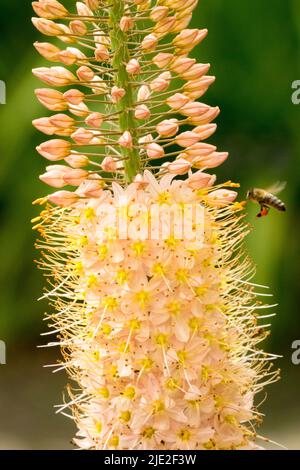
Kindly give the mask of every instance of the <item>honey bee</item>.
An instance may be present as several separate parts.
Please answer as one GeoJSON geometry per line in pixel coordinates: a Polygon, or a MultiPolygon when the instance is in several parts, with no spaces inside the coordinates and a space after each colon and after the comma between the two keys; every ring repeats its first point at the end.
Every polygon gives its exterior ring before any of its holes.
{"type": "Polygon", "coordinates": [[[257,216],[260,217],[267,216],[271,207],[283,212],[286,211],[286,207],[284,203],[275,195],[279,193],[285,188],[286,184],[285,182],[277,182],[271,187],[265,190],[257,188],[251,188],[247,193],[247,199],[256,202],[260,205],[261,209],[257,216]]]}

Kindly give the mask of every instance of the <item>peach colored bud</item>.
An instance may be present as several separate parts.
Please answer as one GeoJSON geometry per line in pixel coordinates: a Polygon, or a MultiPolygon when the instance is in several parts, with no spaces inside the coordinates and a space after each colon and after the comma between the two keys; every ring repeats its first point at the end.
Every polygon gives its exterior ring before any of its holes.
{"type": "Polygon", "coordinates": [[[191,58],[185,57],[177,57],[171,62],[170,67],[171,70],[179,75],[189,70],[196,62],[196,60],[191,58]]]}
{"type": "Polygon", "coordinates": [[[68,191],[63,190],[55,192],[47,197],[48,201],[49,201],[61,207],[67,207],[72,205],[78,201],[79,197],[76,193],[68,191]]]}
{"type": "Polygon", "coordinates": [[[89,109],[88,108],[85,103],[84,104],[83,102],[78,105],[74,105],[70,104],[69,107],[69,111],[73,114],[80,117],[86,118],[90,113],[89,109]]]}
{"type": "Polygon", "coordinates": [[[73,20],[75,21],[71,21],[69,25],[71,32],[75,35],[82,36],[86,35],[88,30],[86,25],[83,21],[79,20],[73,20]]]}
{"type": "Polygon", "coordinates": [[[89,164],[89,160],[87,156],[75,153],[74,151],[72,154],[65,158],[65,161],[73,168],[81,168],[86,166],[89,164]]]}
{"type": "Polygon", "coordinates": [[[213,120],[219,115],[220,111],[219,107],[209,107],[205,113],[199,116],[194,117],[196,116],[189,117],[188,121],[192,124],[196,126],[204,125],[209,123],[213,120]]]}
{"type": "Polygon", "coordinates": [[[195,144],[200,141],[200,136],[195,132],[191,131],[187,131],[178,135],[175,139],[175,141],[179,146],[184,147],[189,147],[195,144]]]}
{"type": "Polygon", "coordinates": [[[56,0],[40,0],[39,4],[40,3],[45,6],[46,11],[51,15],[53,19],[62,18],[63,18],[69,15],[68,11],[61,3],[56,0]]]}
{"type": "Polygon", "coordinates": [[[78,78],[82,81],[87,82],[91,81],[94,77],[95,75],[94,71],[90,68],[86,66],[82,66],[78,68],[76,73],[77,73],[78,78]]]}
{"type": "Polygon", "coordinates": [[[186,158],[193,159],[195,158],[207,156],[212,154],[216,149],[217,148],[213,145],[201,142],[200,142],[191,146],[185,150],[185,152],[186,158]]]}
{"type": "Polygon", "coordinates": [[[158,44],[158,38],[157,36],[153,34],[148,34],[150,35],[145,36],[141,44],[141,49],[144,50],[151,51],[155,50],[158,44]]]}
{"type": "Polygon", "coordinates": [[[109,90],[106,84],[103,80],[102,78],[97,75],[95,75],[93,79],[91,81],[90,85],[94,94],[98,95],[107,94],[109,90]]]}
{"type": "Polygon", "coordinates": [[[162,92],[168,89],[172,76],[170,72],[164,72],[161,74],[150,83],[150,87],[152,91],[157,92],[162,92]]]}
{"type": "Polygon", "coordinates": [[[69,167],[62,165],[56,165],[52,167],[54,168],[48,167],[47,168],[47,172],[41,175],[40,175],[39,179],[50,186],[57,188],[61,188],[65,186],[66,184],[63,178],[65,174],[69,169],[69,167]]]}
{"type": "Polygon", "coordinates": [[[146,146],[146,150],[147,154],[150,159],[156,159],[164,157],[165,153],[163,147],[162,147],[158,144],[154,142],[152,143],[151,143],[146,146]]]}
{"type": "Polygon", "coordinates": [[[82,197],[99,197],[103,191],[103,183],[102,179],[98,174],[90,176],[90,179],[84,181],[79,187],[76,191],[77,194],[82,197]]]}
{"type": "Polygon", "coordinates": [[[189,24],[192,18],[192,14],[190,13],[185,16],[179,17],[179,15],[176,15],[176,22],[172,30],[173,33],[176,33],[181,31],[186,28],[189,24]]]}
{"type": "Polygon", "coordinates": [[[167,17],[169,13],[169,8],[164,6],[158,6],[153,8],[150,14],[150,18],[153,22],[157,22],[167,17]]]}
{"type": "Polygon", "coordinates": [[[98,9],[100,6],[100,0],[85,0],[85,2],[89,8],[93,11],[98,9]]]}
{"type": "Polygon", "coordinates": [[[57,36],[61,35],[65,32],[64,28],[60,25],[56,23],[51,20],[42,18],[34,18],[36,17],[32,18],[32,22],[37,29],[43,34],[49,36],[57,36]]]}
{"type": "Polygon", "coordinates": [[[228,157],[228,153],[226,152],[213,152],[213,153],[207,156],[197,158],[192,162],[194,167],[199,169],[210,168],[214,168],[220,166],[228,157]]]}
{"type": "Polygon", "coordinates": [[[145,144],[150,143],[154,142],[152,141],[154,140],[152,135],[150,134],[148,134],[144,136],[140,138],[139,137],[138,143],[142,145],[145,144]]]}
{"type": "Polygon", "coordinates": [[[134,19],[130,17],[126,16],[123,16],[120,21],[120,27],[121,31],[126,32],[133,28],[134,24],[134,19]]]}
{"type": "Polygon", "coordinates": [[[50,122],[49,118],[48,118],[44,117],[46,118],[41,118],[33,120],[32,123],[36,129],[37,129],[47,135],[54,135],[55,133],[55,126],[53,126],[50,122]]]}
{"type": "Polygon", "coordinates": [[[59,128],[63,128],[68,129],[74,127],[75,123],[75,120],[67,115],[63,114],[58,114],[51,116],[49,119],[51,124],[56,127],[59,128]]]}
{"type": "Polygon", "coordinates": [[[125,131],[121,137],[120,137],[118,141],[121,147],[127,148],[130,149],[133,147],[133,141],[131,133],[129,131],[125,131]]]}
{"type": "Polygon", "coordinates": [[[227,205],[235,201],[237,194],[235,191],[233,191],[225,189],[220,189],[210,192],[208,196],[210,203],[218,207],[222,207],[227,205]]]}
{"type": "Polygon", "coordinates": [[[135,75],[133,74],[138,74],[140,72],[141,68],[140,64],[139,64],[138,60],[134,59],[131,59],[128,63],[126,67],[126,71],[130,74],[135,75]]]}
{"type": "Polygon", "coordinates": [[[197,80],[188,81],[183,88],[185,93],[188,92],[192,92],[203,89],[207,89],[215,80],[215,76],[204,76],[197,80]]]}
{"type": "Polygon", "coordinates": [[[100,128],[103,122],[103,116],[102,114],[98,112],[95,112],[91,114],[85,119],[85,123],[89,126],[96,129],[100,128]]]}
{"type": "Polygon", "coordinates": [[[137,96],[137,100],[138,102],[148,100],[151,94],[151,92],[148,86],[147,85],[143,85],[139,88],[137,96]]]}
{"type": "Polygon", "coordinates": [[[174,55],[173,55],[169,53],[158,53],[152,60],[153,63],[159,68],[164,68],[168,66],[174,58],[174,55]]]}
{"type": "Polygon", "coordinates": [[[51,86],[64,86],[69,85],[77,81],[76,77],[68,70],[63,67],[57,66],[59,67],[49,67],[51,68],[44,67],[33,69],[33,73],[35,76],[51,86]]]}
{"type": "Polygon", "coordinates": [[[116,160],[111,157],[105,157],[101,165],[101,168],[106,172],[114,172],[117,170],[118,166],[116,160]]]}
{"type": "Polygon", "coordinates": [[[148,119],[151,115],[151,113],[149,109],[146,105],[137,105],[135,109],[135,118],[139,120],[141,120],[148,119]]]}
{"type": "Polygon", "coordinates": [[[95,52],[95,56],[96,60],[101,62],[109,60],[110,57],[109,52],[106,46],[99,44],[96,49],[95,52]]]}
{"type": "Polygon", "coordinates": [[[188,180],[187,178],[187,183],[190,188],[195,190],[199,189],[213,186],[216,180],[216,176],[214,175],[210,175],[199,170],[193,174],[189,176],[188,180]]]}
{"type": "Polygon", "coordinates": [[[47,9],[43,3],[39,1],[34,1],[36,2],[32,2],[32,7],[34,11],[39,17],[49,19],[53,19],[53,15],[49,12],[48,13],[47,9]]]}
{"type": "Polygon", "coordinates": [[[120,88],[116,86],[113,86],[111,92],[111,98],[113,103],[116,104],[125,96],[126,92],[123,88],[120,88]]]}
{"type": "Polygon", "coordinates": [[[154,28],[154,31],[157,35],[162,36],[171,32],[176,23],[176,18],[172,16],[173,17],[169,16],[159,21],[154,28]]]}
{"type": "Polygon", "coordinates": [[[40,103],[42,104],[49,109],[55,111],[62,111],[67,109],[67,105],[64,98],[64,95],[60,92],[59,91],[47,88],[43,88],[41,89],[37,89],[36,88],[35,93],[40,103]]]}
{"type": "Polygon", "coordinates": [[[190,50],[193,48],[203,40],[206,36],[208,32],[207,28],[202,30],[196,29],[186,29],[182,31],[181,31],[172,42],[175,47],[182,49],[186,49],[190,50]]]}
{"type": "Polygon", "coordinates": [[[79,169],[69,169],[64,173],[63,178],[66,184],[74,186],[78,186],[89,176],[89,172],[85,170],[79,169]]]}
{"type": "Polygon", "coordinates": [[[193,132],[198,134],[199,136],[199,140],[204,140],[210,137],[216,131],[217,125],[215,124],[208,124],[204,125],[198,126],[193,129],[193,132]]]}
{"type": "Polygon", "coordinates": [[[187,173],[190,169],[191,167],[191,163],[183,158],[179,158],[176,160],[168,164],[167,168],[170,174],[171,173],[177,175],[183,175],[187,173]]]}
{"type": "Polygon", "coordinates": [[[71,65],[75,64],[78,60],[82,60],[86,58],[86,56],[80,51],[77,48],[69,47],[65,50],[59,52],[58,56],[61,61],[62,62],[66,65],[71,65]]]}
{"type": "Polygon", "coordinates": [[[171,119],[165,120],[158,124],[156,128],[157,133],[161,136],[168,137],[170,137],[174,135],[178,132],[179,128],[178,119],[175,118],[171,119]]]}
{"type": "Polygon", "coordinates": [[[199,79],[208,72],[210,68],[210,64],[195,64],[188,70],[180,75],[182,79],[187,80],[195,80],[199,79]]]}
{"type": "Polygon", "coordinates": [[[78,144],[82,145],[89,144],[93,138],[94,136],[94,134],[90,131],[85,128],[78,128],[71,136],[74,141],[78,144]]]}
{"type": "Polygon", "coordinates": [[[93,17],[94,16],[92,11],[88,6],[88,5],[82,2],[76,2],[76,7],[78,15],[81,16],[93,17]]]}
{"type": "Polygon", "coordinates": [[[171,108],[177,110],[178,110],[189,104],[189,98],[183,94],[179,93],[177,93],[173,95],[166,100],[166,104],[171,108]]]}
{"type": "Polygon", "coordinates": [[[58,61],[58,54],[60,51],[60,49],[50,43],[44,42],[46,43],[36,42],[35,41],[34,46],[39,53],[45,58],[50,61],[58,61]]]}
{"type": "Polygon", "coordinates": [[[190,117],[195,117],[202,116],[209,108],[210,107],[202,103],[196,102],[189,102],[180,108],[179,112],[185,116],[190,117]]]}
{"type": "Polygon", "coordinates": [[[62,159],[69,155],[71,148],[71,143],[65,140],[59,139],[53,139],[43,143],[36,148],[40,155],[51,161],[57,161],[62,159]]]}
{"type": "Polygon", "coordinates": [[[76,89],[71,89],[66,92],[63,95],[65,99],[69,104],[78,105],[83,102],[85,95],[80,91],[76,89]]]}

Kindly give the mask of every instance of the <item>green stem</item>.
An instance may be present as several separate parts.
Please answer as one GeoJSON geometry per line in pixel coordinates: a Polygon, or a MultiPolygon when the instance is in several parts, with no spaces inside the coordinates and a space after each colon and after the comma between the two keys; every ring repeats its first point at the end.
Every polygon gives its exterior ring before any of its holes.
{"type": "Polygon", "coordinates": [[[121,132],[129,131],[133,139],[133,149],[121,148],[122,154],[125,159],[125,178],[127,182],[131,182],[140,171],[140,165],[139,154],[137,149],[138,143],[138,132],[137,130],[138,124],[135,118],[133,109],[135,104],[134,95],[134,91],[128,74],[126,70],[126,65],[130,59],[128,44],[127,34],[120,29],[120,21],[124,14],[124,0],[110,0],[111,6],[109,10],[111,32],[110,34],[113,56],[112,63],[112,67],[116,70],[115,75],[115,85],[126,90],[125,96],[118,102],[117,107],[119,112],[119,124],[121,132]]]}

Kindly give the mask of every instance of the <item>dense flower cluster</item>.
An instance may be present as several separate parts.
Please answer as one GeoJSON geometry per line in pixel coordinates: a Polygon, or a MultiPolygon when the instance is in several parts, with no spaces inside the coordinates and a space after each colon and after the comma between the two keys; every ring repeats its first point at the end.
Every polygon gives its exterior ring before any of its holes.
{"type": "MultiPolygon", "coordinates": [[[[278,376],[265,363],[274,358],[256,347],[267,335],[265,326],[258,324],[260,307],[250,281],[253,274],[252,265],[239,249],[248,228],[242,222],[242,204],[237,202],[233,182],[215,186],[216,177],[206,172],[224,162],[228,155],[205,142],[214,132],[217,126],[212,123],[220,109],[198,102],[215,78],[207,75],[210,64],[200,64],[188,56],[190,51],[205,38],[208,30],[186,29],[198,0],[87,0],[76,3],[76,12],[70,12],[57,0],[40,0],[32,3],[38,17],[32,20],[39,31],[48,36],[58,37],[65,47],[46,42],[35,42],[36,49],[48,60],[64,64],[35,69],[34,74],[52,88],[36,89],[38,100],[55,114],[34,121],[35,128],[54,138],[41,144],[36,150],[52,163],[41,177],[42,181],[59,190],[38,201],[47,205],[36,222],[41,238],[37,246],[44,252],[40,267],[47,273],[51,287],[45,296],[50,299],[57,312],[49,315],[55,333],[63,352],[65,361],[61,366],[76,383],[75,390],[69,389],[70,401],[59,408],[61,412],[70,407],[79,430],[75,442],[80,448],[92,449],[256,449],[254,424],[261,416],[253,402],[255,394],[278,376]],[[154,208],[162,208],[163,214],[173,205],[183,209],[187,204],[203,208],[201,227],[196,223],[192,229],[203,232],[202,238],[175,237],[174,230],[179,218],[174,216],[172,230],[166,237],[142,236],[150,214],[155,214],[154,208]],[[115,218],[107,214],[107,207],[114,208],[135,231],[136,236],[119,237],[115,218]],[[187,175],[184,180],[175,177],[187,175]]],[[[155,222],[164,224],[158,214],[155,222]]]]}

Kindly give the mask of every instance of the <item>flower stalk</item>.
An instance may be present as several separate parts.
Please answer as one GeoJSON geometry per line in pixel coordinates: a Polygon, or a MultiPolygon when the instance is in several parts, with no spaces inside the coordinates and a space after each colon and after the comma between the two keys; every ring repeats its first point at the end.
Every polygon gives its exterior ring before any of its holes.
{"type": "Polygon", "coordinates": [[[75,2],[71,12],[56,0],[40,0],[32,3],[37,16],[32,22],[42,34],[60,39],[57,46],[47,42],[34,43],[38,52],[55,66],[34,69],[33,74],[48,86],[36,90],[36,97],[53,115],[34,120],[33,126],[51,138],[37,147],[39,154],[50,162],[40,179],[56,190],[36,202],[46,206],[34,221],[39,237],[37,244],[43,255],[38,265],[48,278],[50,286],[43,297],[48,298],[53,311],[47,315],[57,339],[48,345],[61,347],[63,360],[55,369],[66,371],[76,385],[68,389],[70,400],[58,407],[59,412],[69,408],[78,428],[74,443],[83,449],[258,449],[255,427],[262,419],[253,399],[264,386],[277,380],[279,374],[270,366],[275,356],[264,352],[259,346],[268,333],[260,292],[264,287],[253,283],[254,268],[243,250],[243,241],[249,230],[244,221],[244,204],[236,201],[238,184],[228,181],[219,185],[211,171],[226,161],[229,155],[206,142],[216,131],[215,119],[221,110],[198,101],[216,78],[208,75],[210,64],[197,63],[189,54],[207,36],[207,30],[187,28],[198,0],[90,0],[75,2]]]}

